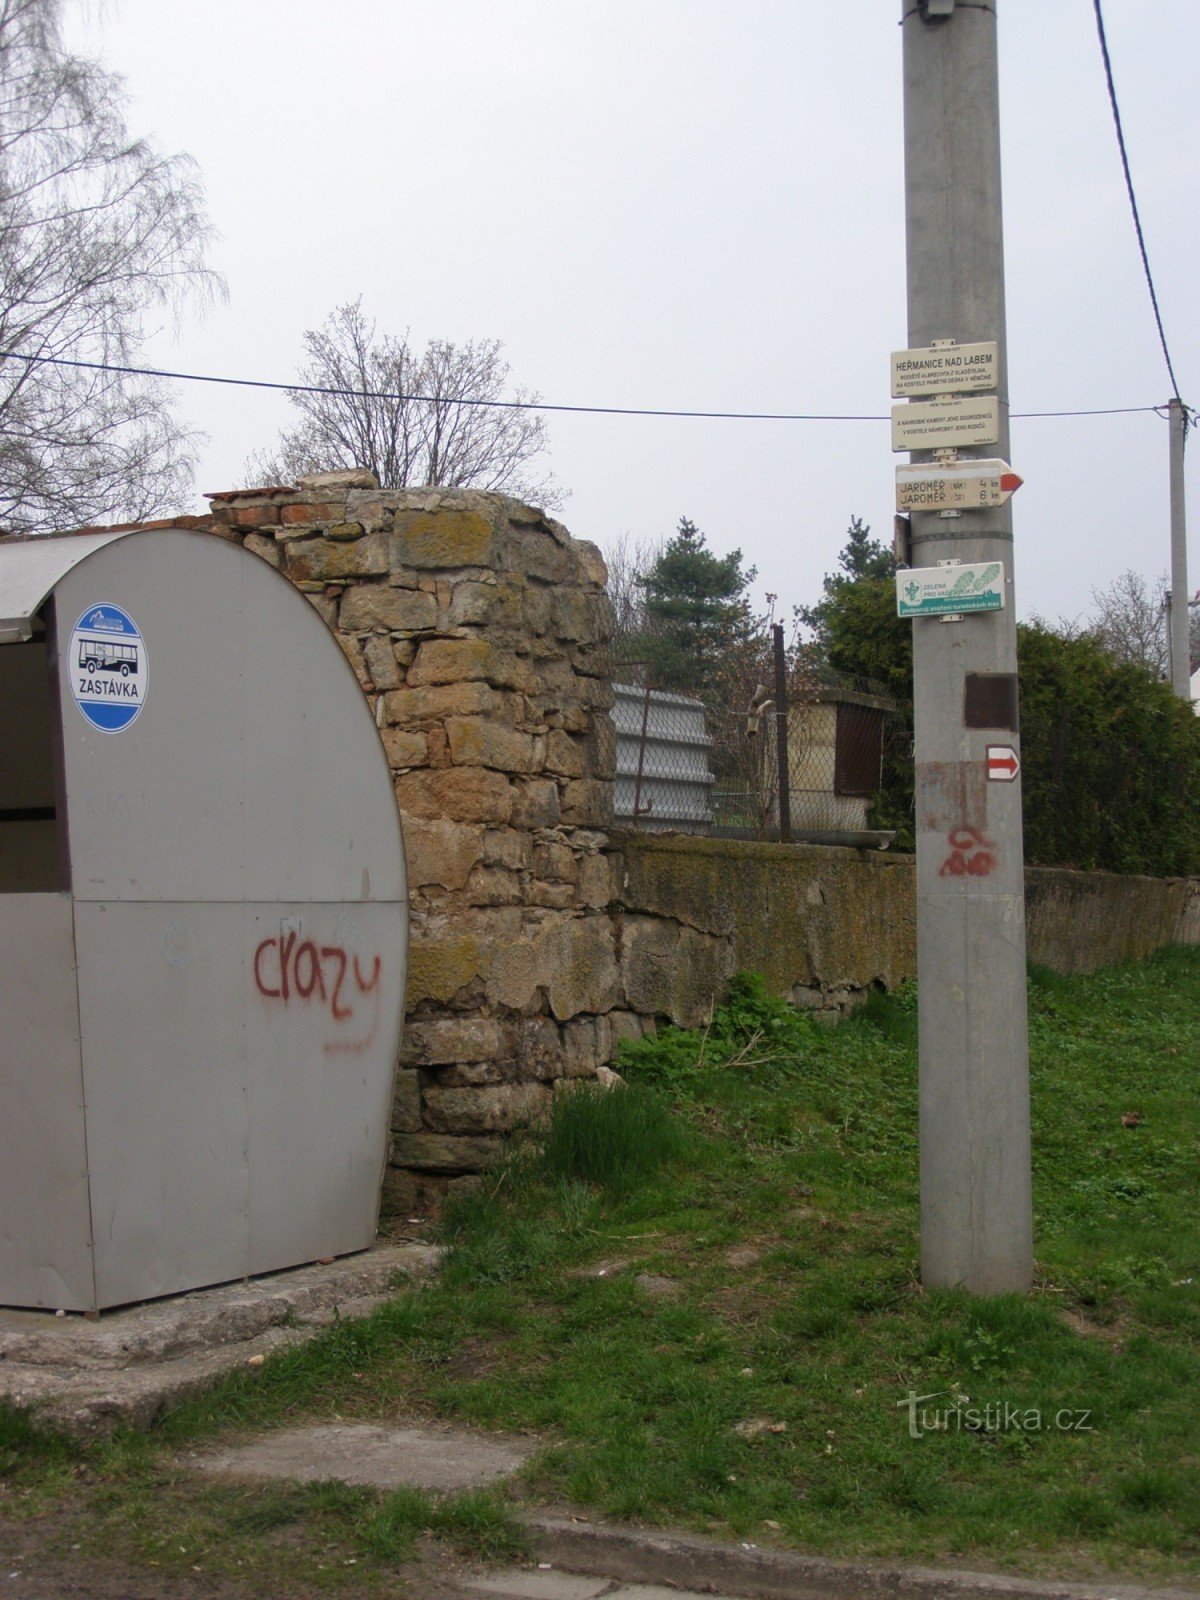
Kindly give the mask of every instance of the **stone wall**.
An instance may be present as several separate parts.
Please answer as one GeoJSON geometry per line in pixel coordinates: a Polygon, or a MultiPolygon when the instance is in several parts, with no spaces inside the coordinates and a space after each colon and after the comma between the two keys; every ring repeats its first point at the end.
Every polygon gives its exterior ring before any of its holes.
{"type": "Polygon", "coordinates": [[[496,1158],[503,1135],[544,1108],[558,1080],[589,1075],[613,1053],[610,1013],[619,997],[615,928],[607,909],[615,891],[605,829],[611,820],[615,745],[609,712],[611,615],[600,554],[538,511],[503,496],[435,490],[380,491],[368,473],[339,473],[303,479],[298,487],[212,496],[214,530],[242,543],[281,570],[307,596],[334,631],[373,709],[394,778],[405,840],[411,901],[408,1009],[395,1103],[388,1200],[408,1208],[496,1158]]]}

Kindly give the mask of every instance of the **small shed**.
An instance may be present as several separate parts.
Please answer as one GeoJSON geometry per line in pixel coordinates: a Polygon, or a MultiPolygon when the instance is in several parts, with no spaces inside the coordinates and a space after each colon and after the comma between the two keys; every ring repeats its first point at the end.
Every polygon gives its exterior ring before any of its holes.
{"type": "Polygon", "coordinates": [[[897,708],[888,698],[826,684],[817,689],[809,699],[790,707],[788,719],[790,814],[793,837],[864,834],[868,829],[869,805],[881,786],[884,723],[897,708]]]}
{"type": "Polygon", "coordinates": [[[0,921],[0,1304],[91,1311],[366,1248],[375,1234],[403,1009],[408,906],[400,825],[384,753],[359,685],[336,642],[305,598],[259,557],[208,533],[165,528],[0,542],[0,921]]]}

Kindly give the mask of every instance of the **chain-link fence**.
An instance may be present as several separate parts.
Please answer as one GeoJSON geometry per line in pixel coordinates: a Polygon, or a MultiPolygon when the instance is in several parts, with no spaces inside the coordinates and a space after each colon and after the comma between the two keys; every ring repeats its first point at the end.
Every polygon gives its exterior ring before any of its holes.
{"type": "MultiPolygon", "coordinates": [[[[781,628],[770,633],[738,641],[739,649],[723,662],[697,655],[689,672],[673,657],[668,688],[657,684],[653,649],[636,659],[617,659],[613,718],[617,735],[615,810],[618,825],[740,838],[885,845],[896,830],[880,826],[878,802],[885,778],[885,756],[895,756],[897,739],[906,738],[890,699],[811,668],[798,648],[784,649],[781,628]]],[[[644,634],[630,643],[646,644],[644,634]]]]}

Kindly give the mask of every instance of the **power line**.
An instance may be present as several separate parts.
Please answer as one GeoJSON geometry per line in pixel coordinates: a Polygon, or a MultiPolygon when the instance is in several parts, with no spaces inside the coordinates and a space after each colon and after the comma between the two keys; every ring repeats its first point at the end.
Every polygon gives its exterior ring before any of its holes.
{"type": "Polygon", "coordinates": [[[1159,338],[1175,398],[1184,406],[1185,418],[1191,414],[1182,400],[1167,341],[1150,264],[1131,174],[1112,70],[1100,0],[1093,0],[1094,9],[1109,96],[1128,196],[1133,217],[1144,273],[1149,291],[1159,338]]]}
{"type": "MultiPolygon", "coordinates": [[[[587,405],[410,394],[320,386],[184,372],[24,354],[16,351],[0,352],[0,360],[17,359],[32,365],[45,365],[133,376],[346,398],[458,405],[471,407],[578,414],[680,419],[794,422],[890,422],[887,414],[835,414],[723,411],[587,405]]],[[[1162,407],[1149,405],[1104,408],[1018,412],[1011,413],[1013,420],[1135,414],[1154,411],[1161,414],[1162,407]]]]}

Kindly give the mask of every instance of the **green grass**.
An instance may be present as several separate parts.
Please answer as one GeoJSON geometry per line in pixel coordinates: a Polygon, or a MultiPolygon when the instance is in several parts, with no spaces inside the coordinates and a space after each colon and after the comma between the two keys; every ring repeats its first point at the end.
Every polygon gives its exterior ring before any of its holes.
{"type": "Polygon", "coordinates": [[[542,1437],[516,1496],[820,1552],[1070,1575],[1195,1580],[1200,1554],[1200,951],[1171,951],[1142,966],[1069,979],[1035,971],[1029,983],[1037,1281],[1033,1294],[985,1299],[920,1289],[914,993],[881,998],[836,1030],[812,1023],[742,979],[707,1031],[666,1033],[626,1051],[629,1090],[557,1096],[550,1128],[444,1219],[450,1252],[442,1278],[244,1373],[175,1412],[148,1438],[123,1437],[82,1454],[12,1422],[0,1426],[1,1509],[68,1507],[70,1534],[162,1564],[196,1551],[251,1573],[285,1556],[329,1585],[377,1576],[429,1533],[483,1553],[510,1551],[515,1540],[512,1499],[371,1495],[361,1490],[200,1487],[171,1462],[180,1445],[300,1419],[437,1417],[542,1437]],[[908,1394],[927,1400],[910,1436],[908,1394]],[[675,1294],[657,1293],[654,1277],[674,1280],[675,1294]]]}

